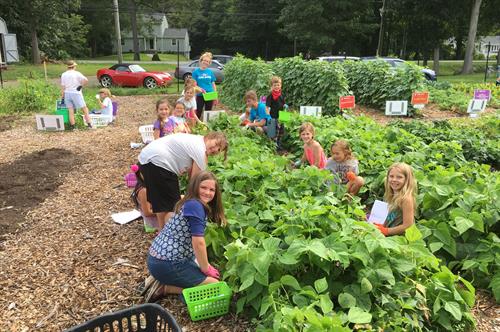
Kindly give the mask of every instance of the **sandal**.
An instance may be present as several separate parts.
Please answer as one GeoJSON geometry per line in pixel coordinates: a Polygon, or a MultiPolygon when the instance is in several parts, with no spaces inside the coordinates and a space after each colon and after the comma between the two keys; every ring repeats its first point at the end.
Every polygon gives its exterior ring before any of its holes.
{"type": "Polygon", "coordinates": [[[139,296],[144,296],[155,280],[153,276],[149,275],[144,281],[139,284],[137,288],[137,292],[139,293],[139,296]]]}
{"type": "Polygon", "coordinates": [[[150,287],[147,292],[145,296],[145,303],[152,303],[156,302],[161,299],[164,295],[164,286],[160,284],[160,282],[156,280],[155,279],[153,283],[150,287]]]}

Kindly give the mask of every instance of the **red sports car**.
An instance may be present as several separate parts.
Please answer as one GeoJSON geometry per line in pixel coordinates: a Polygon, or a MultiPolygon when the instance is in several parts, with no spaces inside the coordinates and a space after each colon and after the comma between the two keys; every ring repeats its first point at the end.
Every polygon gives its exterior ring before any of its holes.
{"type": "Polygon", "coordinates": [[[113,85],[120,86],[127,86],[140,87],[142,86],[146,88],[151,89],[161,86],[169,86],[172,82],[172,76],[166,72],[149,72],[137,64],[127,64],[123,63],[114,65],[108,69],[98,69],[96,76],[102,87],[108,88],[113,85]]]}

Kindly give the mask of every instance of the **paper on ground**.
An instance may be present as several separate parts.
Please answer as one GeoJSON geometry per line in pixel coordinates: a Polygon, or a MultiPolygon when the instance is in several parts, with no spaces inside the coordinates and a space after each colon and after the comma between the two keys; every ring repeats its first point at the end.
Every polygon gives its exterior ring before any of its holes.
{"type": "Polygon", "coordinates": [[[388,203],[382,201],[376,200],[375,200],[374,204],[370,213],[370,215],[368,219],[368,222],[372,223],[383,224],[385,221],[388,215],[389,210],[388,205],[388,203]]]}
{"type": "Polygon", "coordinates": [[[117,223],[122,225],[139,218],[140,216],[141,218],[141,213],[137,210],[133,209],[135,210],[112,214],[112,217],[113,221],[117,223]]]}

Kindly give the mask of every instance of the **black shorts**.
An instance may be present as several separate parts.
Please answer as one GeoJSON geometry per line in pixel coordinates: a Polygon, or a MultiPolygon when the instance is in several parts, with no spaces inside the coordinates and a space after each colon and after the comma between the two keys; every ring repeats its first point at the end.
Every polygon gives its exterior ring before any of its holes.
{"type": "Polygon", "coordinates": [[[146,189],[147,199],[152,206],[153,213],[169,212],[173,212],[175,205],[180,199],[180,194],[179,179],[176,174],[153,164],[154,163],[148,163],[144,165],[140,165],[140,171],[143,176],[146,189]]]}

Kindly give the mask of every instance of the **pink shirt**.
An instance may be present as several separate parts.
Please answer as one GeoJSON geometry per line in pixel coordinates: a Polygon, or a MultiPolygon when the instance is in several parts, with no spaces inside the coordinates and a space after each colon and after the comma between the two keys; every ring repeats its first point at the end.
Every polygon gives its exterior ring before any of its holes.
{"type": "MultiPolygon", "coordinates": [[[[304,150],[306,157],[310,165],[314,165],[314,154],[312,149],[310,148],[306,148],[305,146],[304,150]]],[[[320,169],[324,169],[326,165],[327,160],[324,152],[323,149],[321,149],[319,157],[320,159],[318,167],[320,169]]]]}

